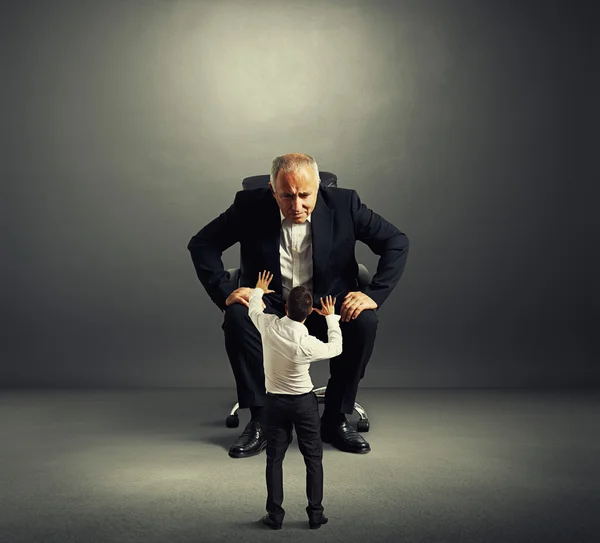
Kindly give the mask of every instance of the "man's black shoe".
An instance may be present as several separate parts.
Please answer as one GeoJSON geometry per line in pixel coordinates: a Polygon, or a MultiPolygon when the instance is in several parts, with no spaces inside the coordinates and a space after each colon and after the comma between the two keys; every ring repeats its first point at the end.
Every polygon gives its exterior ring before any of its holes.
{"type": "Polygon", "coordinates": [[[321,428],[321,437],[323,442],[330,444],[341,451],[362,454],[368,453],[371,449],[369,443],[352,427],[347,419],[332,424],[322,421],[321,428]]]}
{"type": "Polygon", "coordinates": [[[276,522],[267,514],[261,520],[263,524],[271,528],[271,529],[278,530],[282,528],[282,524],[280,524],[276,522]]]}
{"type": "Polygon", "coordinates": [[[324,515],[322,515],[321,519],[318,521],[313,521],[309,520],[309,528],[312,529],[319,529],[320,527],[328,522],[328,518],[324,515]]]}
{"type": "Polygon", "coordinates": [[[229,451],[229,456],[233,458],[244,458],[254,456],[260,453],[267,446],[266,432],[265,428],[256,421],[250,420],[242,433],[231,447],[229,451]]]}

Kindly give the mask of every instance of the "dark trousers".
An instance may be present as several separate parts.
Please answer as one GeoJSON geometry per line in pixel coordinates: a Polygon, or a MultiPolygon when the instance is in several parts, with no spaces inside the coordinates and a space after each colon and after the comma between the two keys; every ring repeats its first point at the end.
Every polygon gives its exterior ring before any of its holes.
{"type": "Polygon", "coordinates": [[[313,391],[302,395],[266,394],[267,441],[266,454],[266,472],[267,494],[266,510],[276,523],[282,523],[286,512],[282,506],[284,496],[283,489],[283,462],[292,434],[292,426],[296,431],[299,448],[303,456],[306,467],[306,492],[308,503],[306,509],[310,522],[320,522],[323,512],[323,487],[322,444],[320,434],[320,421],[317,398],[313,391]]]}
{"type": "MultiPolygon", "coordinates": [[[[378,321],[377,313],[373,310],[364,310],[358,318],[347,323],[340,321],[340,326],[343,338],[343,352],[330,360],[330,374],[325,397],[325,412],[336,416],[339,412],[352,414],[360,380],[364,377],[366,368],[374,347],[378,321]]],[[[222,327],[224,331],[226,349],[235,378],[239,407],[243,408],[265,405],[265,382],[260,334],[248,316],[248,309],[241,304],[236,303],[226,309],[222,327]]],[[[327,325],[324,317],[314,312],[304,321],[310,333],[323,341],[327,341],[327,325]]],[[[281,317],[286,314],[283,305],[273,301],[271,297],[264,296],[265,312],[281,317]]],[[[343,299],[337,298],[335,313],[339,314],[343,299]]]]}

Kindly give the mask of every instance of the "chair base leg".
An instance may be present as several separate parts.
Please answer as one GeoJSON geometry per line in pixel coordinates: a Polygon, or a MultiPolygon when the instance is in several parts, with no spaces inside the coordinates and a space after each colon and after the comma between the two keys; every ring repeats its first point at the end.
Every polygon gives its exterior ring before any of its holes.
{"type": "Polygon", "coordinates": [[[239,403],[235,403],[230,413],[230,416],[237,416],[239,408],[239,403]]]}

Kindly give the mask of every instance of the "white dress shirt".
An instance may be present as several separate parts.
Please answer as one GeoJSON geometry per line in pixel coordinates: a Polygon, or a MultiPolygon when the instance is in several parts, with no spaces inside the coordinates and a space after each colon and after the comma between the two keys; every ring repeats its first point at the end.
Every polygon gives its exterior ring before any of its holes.
{"type": "Polygon", "coordinates": [[[313,275],[311,219],[310,214],[303,224],[294,223],[284,217],[280,209],[281,224],[280,247],[280,266],[282,278],[282,298],[286,303],[290,292],[295,286],[305,286],[312,294],[313,283],[312,279],[313,275]]]}
{"type": "Polygon", "coordinates": [[[310,362],[327,359],[337,356],[342,353],[342,335],[339,324],[340,315],[334,314],[325,316],[328,327],[328,342],[326,343],[309,334],[307,327],[302,323],[293,320],[286,316],[280,318],[275,315],[264,313],[262,306],[263,289],[254,288],[249,299],[249,316],[261,335],[262,341],[266,391],[275,394],[302,394],[312,391],[314,387],[309,372],[310,362]]]}

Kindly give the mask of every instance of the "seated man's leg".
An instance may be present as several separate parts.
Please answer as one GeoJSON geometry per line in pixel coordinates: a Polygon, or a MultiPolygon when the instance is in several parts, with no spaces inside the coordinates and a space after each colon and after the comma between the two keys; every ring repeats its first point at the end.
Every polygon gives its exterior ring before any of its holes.
{"type": "Polygon", "coordinates": [[[375,310],[364,310],[357,318],[348,322],[340,322],[343,339],[343,352],[337,357],[330,360],[330,367],[332,388],[336,393],[332,395],[330,401],[325,400],[325,407],[335,413],[352,414],[360,381],[364,377],[367,365],[372,354],[375,342],[378,323],[378,317],[375,310]]]}
{"type": "MultiPolygon", "coordinates": [[[[262,346],[260,334],[248,316],[248,309],[241,304],[236,303],[226,309],[222,328],[224,332],[226,351],[235,377],[239,408],[251,408],[251,419],[242,434],[230,449],[229,455],[236,458],[252,456],[261,452],[266,445],[266,436],[264,426],[265,382],[262,353],[262,346]]],[[[282,315],[265,300],[266,305],[265,312],[282,315]]]]}
{"type": "Polygon", "coordinates": [[[343,350],[341,355],[330,360],[330,378],[328,382],[324,402],[325,406],[322,422],[322,433],[324,441],[328,442],[340,449],[350,452],[364,453],[370,450],[369,444],[348,424],[345,414],[352,414],[360,381],[364,376],[366,368],[374,347],[378,322],[377,313],[373,310],[365,310],[355,319],[347,323],[340,321],[340,326],[343,338],[343,350]]]}
{"type": "Polygon", "coordinates": [[[236,383],[238,401],[240,409],[255,406],[264,406],[265,400],[264,375],[262,353],[262,346],[260,334],[248,316],[248,309],[241,304],[237,303],[226,308],[222,328],[224,332],[226,350],[232,369],[236,383]]]}

